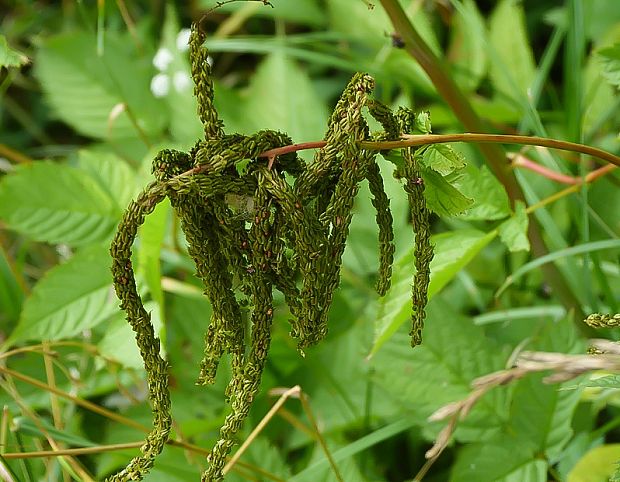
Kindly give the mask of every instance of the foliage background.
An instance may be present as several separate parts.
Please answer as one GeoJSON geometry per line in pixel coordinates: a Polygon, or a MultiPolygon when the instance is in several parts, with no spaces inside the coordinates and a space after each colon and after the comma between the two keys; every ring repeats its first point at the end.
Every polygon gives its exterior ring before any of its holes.
{"type": "MultiPolygon", "coordinates": [[[[0,330],[2,334],[2,454],[48,449],[50,439],[62,447],[91,447],[140,441],[140,430],[83,408],[76,398],[88,400],[148,427],[150,420],[140,359],[110,285],[108,244],[125,205],[150,178],[150,161],[163,146],[186,150],[202,135],[188,78],[188,59],[178,34],[214,2],[10,2],[0,23],[1,59],[8,45],[32,59],[23,66],[19,56],[7,56],[0,77],[0,221],[0,330]],[[171,54],[166,62],[153,60],[163,47],[171,54]],[[19,373],[40,381],[40,387],[25,382],[19,373]]],[[[367,189],[360,192],[339,288],[330,315],[329,339],[300,358],[290,337],[285,305],[279,300],[272,348],[259,396],[244,430],[247,435],[275,401],[268,389],[300,384],[345,481],[410,481],[424,464],[424,454],[443,425],[425,420],[438,407],[468,395],[472,379],[510,365],[514,348],[582,353],[586,345],[579,313],[564,307],[539,269],[531,269],[525,210],[512,204],[475,147],[454,145],[467,159],[466,175],[449,181],[474,203],[465,215],[434,217],[436,253],[424,345],[411,350],[407,336],[412,268],[412,238],[405,197],[387,162],[382,167],[394,214],[397,252],[392,291],[380,300],[372,289],[377,267],[377,235],[367,189]],[[512,278],[512,283],[498,296],[497,289],[512,278]]],[[[583,142],[618,152],[618,49],[602,50],[620,41],[620,4],[614,0],[494,2],[454,1],[401,2],[426,44],[449,65],[451,74],[491,131],[533,134],[583,142]]],[[[288,132],[296,142],[321,139],[330,108],[354,71],[366,70],[377,79],[376,97],[386,103],[430,111],[434,132],[461,132],[463,128],[421,68],[404,50],[393,47],[393,28],[379,3],[371,10],[362,0],[273,0],[274,9],[255,3],[233,3],[216,10],[208,19],[216,85],[216,104],[229,132],[275,128],[288,132]]],[[[584,380],[551,387],[532,376],[487,394],[458,427],[454,441],[425,477],[425,481],[606,481],[619,458],[617,384],[588,389],[584,380]]],[[[141,284],[170,361],[176,438],[204,447],[211,446],[226,413],[224,370],[215,387],[194,387],[210,306],[201,293],[170,206],[163,204],[141,229],[136,255],[141,284]]],[[[580,312],[619,312],[619,176],[615,171],[583,189],[534,212],[547,245],[580,312]],[[565,248],[583,244],[585,255],[567,255],[565,248]]],[[[300,402],[291,399],[240,459],[245,465],[226,480],[335,480],[300,402]]],[[[136,448],[69,458],[1,459],[19,480],[99,480],[128,461],[136,448]]],[[[197,480],[205,457],[190,450],[167,447],[147,481],[197,480]]],[[[512,147],[513,152],[568,175],[580,176],[594,168],[593,160],[539,149],[512,147]]],[[[515,170],[530,207],[563,187],[535,173],[515,170]]],[[[437,194],[439,203],[452,199],[449,194],[437,194]]]]}

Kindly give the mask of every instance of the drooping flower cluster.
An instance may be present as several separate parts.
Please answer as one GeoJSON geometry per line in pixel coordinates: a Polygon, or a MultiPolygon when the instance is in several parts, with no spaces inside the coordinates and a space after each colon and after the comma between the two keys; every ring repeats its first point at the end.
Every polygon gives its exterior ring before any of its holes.
{"type": "MultiPolygon", "coordinates": [[[[257,393],[270,344],[274,288],[282,292],[291,314],[291,335],[298,340],[299,350],[317,343],[326,336],[329,309],[340,280],[340,268],[351,221],[354,202],[361,181],[368,180],[379,229],[380,265],[377,289],[382,296],[389,288],[394,250],[391,213],[376,158],[376,152],[360,147],[361,140],[398,139],[403,132],[411,132],[416,117],[406,108],[395,113],[369,96],[375,84],[369,74],[357,73],[344,90],[328,122],[325,144],[308,165],[293,152],[268,161],[260,155],[266,151],[293,143],[285,133],[267,130],[249,136],[226,134],[213,103],[213,86],[208,55],[202,47],[205,35],[195,26],[189,38],[191,68],[199,115],[206,135],[187,153],[169,150],[160,151],[152,165],[156,181],[149,185],[126,210],[111,248],[115,289],[134,331],[147,373],[149,398],[153,406],[154,427],[142,448],[142,455],[135,457],[124,470],[107,480],[114,482],[142,479],[167,441],[171,430],[170,402],[166,361],[161,357],[158,339],[136,288],[130,252],[138,228],[159,202],[168,196],[182,226],[196,270],[214,310],[205,333],[205,348],[198,381],[201,385],[213,383],[221,356],[230,354],[233,376],[225,392],[232,408],[220,431],[220,437],[208,457],[209,466],[202,478],[204,482],[222,480],[225,459],[257,393]],[[362,112],[366,106],[385,130],[372,136],[362,112]],[[244,309],[250,313],[250,334],[245,334],[244,309]],[[249,160],[242,170],[237,164],[249,160]]],[[[434,253],[429,240],[428,212],[423,194],[424,186],[418,177],[416,152],[411,147],[404,152],[404,165],[396,174],[405,179],[416,238],[416,268],[412,338],[414,345],[420,342],[429,277],[428,265],[434,253]]],[[[155,59],[156,67],[166,70],[172,61],[169,52],[160,50],[155,59]]]]}

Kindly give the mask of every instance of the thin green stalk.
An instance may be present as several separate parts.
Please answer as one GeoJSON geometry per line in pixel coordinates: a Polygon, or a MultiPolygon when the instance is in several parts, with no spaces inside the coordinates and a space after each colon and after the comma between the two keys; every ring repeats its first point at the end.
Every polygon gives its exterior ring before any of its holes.
{"type": "Polygon", "coordinates": [[[344,482],[343,478],[328,446],[320,431],[319,427],[313,413],[307,397],[303,392],[300,392],[300,400],[303,409],[313,429],[315,436],[325,455],[333,472],[334,477],[340,482],[344,482]]]}
{"type": "MultiPolygon", "coordinates": [[[[554,30],[542,56],[530,91],[530,102],[533,109],[537,106],[542,90],[547,79],[553,63],[557,56],[558,51],[565,36],[565,28],[562,26],[557,26],[554,30]]],[[[534,125],[525,117],[520,123],[518,127],[518,132],[526,132],[530,125],[534,125]]],[[[536,125],[535,127],[542,132],[542,125],[536,125]]],[[[540,121],[539,117],[537,116],[538,121],[540,121]]]]}
{"type": "MultiPolygon", "coordinates": [[[[569,139],[579,143],[583,141],[582,123],[583,113],[583,90],[582,71],[585,52],[585,41],[583,4],[581,0],[571,0],[568,5],[568,29],[567,34],[564,66],[566,79],[564,96],[566,108],[567,134],[569,139]]],[[[584,262],[581,273],[581,284],[585,298],[593,311],[599,311],[598,302],[592,288],[591,265],[593,261],[587,253],[583,258],[584,262]]],[[[579,202],[579,211],[580,218],[577,223],[580,234],[580,239],[583,244],[590,242],[590,227],[588,209],[588,187],[584,186],[580,193],[579,202]]],[[[583,179],[587,174],[586,161],[580,155],[579,173],[583,179]]]]}

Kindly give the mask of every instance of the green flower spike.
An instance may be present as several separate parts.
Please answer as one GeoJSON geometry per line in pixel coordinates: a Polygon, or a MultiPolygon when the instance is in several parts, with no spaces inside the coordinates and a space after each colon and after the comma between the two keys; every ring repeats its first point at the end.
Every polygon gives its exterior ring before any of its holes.
{"type": "MultiPolygon", "coordinates": [[[[161,357],[159,343],[136,288],[130,254],[138,227],[164,197],[168,197],[180,221],[197,274],[214,311],[205,333],[205,346],[197,383],[203,385],[214,383],[220,359],[229,353],[233,373],[225,392],[231,408],[220,431],[220,436],[208,457],[209,466],[202,476],[202,482],[223,480],[226,456],[230,453],[259,389],[270,343],[274,312],[273,288],[282,292],[291,314],[291,335],[297,339],[300,351],[326,337],[329,308],[340,281],[340,269],[360,181],[368,180],[379,231],[380,263],[377,290],[381,296],[389,289],[394,250],[392,216],[374,151],[361,149],[360,141],[398,138],[401,131],[410,131],[412,114],[408,111],[395,116],[386,106],[368,98],[375,84],[368,74],[357,73],[348,84],[329,119],[325,147],[317,151],[313,161],[307,165],[293,152],[268,161],[260,157],[263,152],[292,144],[288,135],[267,129],[250,136],[226,134],[213,103],[214,90],[206,50],[201,47],[206,35],[194,24],[190,38],[191,70],[205,135],[188,153],[163,149],[152,162],[155,181],[127,208],[111,248],[115,286],[143,357],[155,424],[142,449],[142,455],[134,458],[125,469],[107,480],[114,482],[143,479],[169,437],[171,425],[167,364],[161,357]],[[362,112],[364,107],[383,125],[384,131],[371,136],[362,112]],[[237,163],[250,160],[241,170],[237,163]]],[[[405,150],[406,166],[400,175],[406,179],[416,240],[416,275],[414,285],[413,341],[418,345],[424,316],[429,276],[428,265],[433,254],[429,239],[428,215],[413,149],[405,150]]]]}

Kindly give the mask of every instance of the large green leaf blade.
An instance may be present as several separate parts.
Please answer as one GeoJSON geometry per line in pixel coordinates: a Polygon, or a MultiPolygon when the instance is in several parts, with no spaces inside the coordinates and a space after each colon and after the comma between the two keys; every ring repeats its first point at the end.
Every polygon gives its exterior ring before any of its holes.
{"type": "Polygon", "coordinates": [[[0,249],[0,306],[2,306],[2,310],[0,310],[0,330],[9,331],[18,319],[24,297],[24,293],[13,271],[12,266],[8,258],[3,249],[0,249]]]}
{"type": "Polygon", "coordinates": [[[70,260],[51,269],[45,275],[35,286],[29,298],[25,300],[24,307],[18,325],[7,341],[7,345],[30,340],[56,340],[74,336],[82,331],[93,327],[118,311],[116,298],[113,292],[108,247],[104,245],[95,245],[84,249],[75,255],[70,260]]]}
{"type": "Polygon", "coordinates": [[[451,482],[547,482],[547,462],[538,458],[530,451],[520,445],[518,440],[508,437],[499,437],[484,444],[474,444],[466,446],[460,453],[452,471],[451,482]]]}
{"type": "Polygon", "coordinates": [[[161,250],[164,240],[167,228],[167,223],[171,210],[171,205],[167,200],[158,205],[150,216],[148,216],[139,231],[140,249],[138,252],[138,271],[145,281],[152,298],[159,306],[161,313],[164,313],[164,297],[161,282],[162,277],[160,260],[161,250]]]}
{"type": "Polygon", "coordinates": [[[47,162],[38,162],[21,166],[15,172],[3,178],[0,184],[0,217],[6,222],[7,226],[35,240],[53,243],[65,243],[77,246],[108,239],[120,217],[121,212],[112,199],[94,179],[79,170],[66,165],[47,162]]]}
{"type": "MultiPolygon", "coordinates": [[[[498,346],[486,337],[483,328],[475,325],[471,319],[462,316],[436,298],[429,303],[423,344],[412,349],[405,330],[400,330],[371,361],[373,367],[375,383],[379,386],[407,411],[423,420],[440,407],[468,395],[471,391],[470,382],[476,378],[503,367],[507,353],[503,353],[498,346]]],[[[494,390],[482,397],[467,418],[459,424],[456,436],[460,441],[477,441],[493,436],[507,424],[508,410],[506,399],[506,390],[494,390]]],[[[434,438],[444,424],[425,424],[429,438],[434,438]]]]}
{"type": "Polygon", "coordinates": [[[531,85],[536,75],[536,69],[533,55],[527,35],[523,6],[515,0],[502,0],[495,9],[489,20],[490,42],[497,54],[495,60],[491,63],[490,70],[491,79],[497,91],[503,95],[514,100],[518,100],[526,97],[528,89],[531,85]]]}
{"type": "Polygon", "coordinates": [[[138,186],[135,171],[122,159],[116,155],[108,152],[99,152],[92,150],[80,150],[78,157],[77,167],[82,171],[88,174],[110,198],[114,204],[120,211],[124,211],[131,200],[137,193],[138,186]]]}
{"type": "Polygon", "coordinates": [[[37,55],[35,66],[35,74],[39,80],[49,103],[58,117],[80,133],[94,138],[133,137],[159,133],[166,122],[160,104],[150,92],[152,69],[149,58],[136,56],[130,49],[131,43],[122,39],[110,32],[106,34],[104,55],[98,56],[95,38],[84,32],[74,32],[49,38],[44,42],[37,55]],[[126,108],[116,111],[122,103],[126,108]]]}
{"type": "MultiPolygon", "coordinates": [[[[466,167],[460,154],[456,154],[452,149],[438,151],[434,149],[435,145],[424,151],[423,162],[420,169],[420,174],[425,187],[424,195],[428,209],[441,216],[454,216],[462,214],[473,205],[474,200],[463,194],[457,184],[462,177],[459,171],[466,167]],[[434,160],[436,165],[432,165],[434,160]]],[[[402,150],[393,150],[383,155],[385,159],[393,163],[397,168],[402,169],[404,165],[402,150]]],[[[423,122],[423,116],[417,116],[423,122]]]]}
{"type": "Polygon", "coordinates": [[[458,9],[454,19],[454,23],[451,29],[451,40],[447,55],[451,62],[453,73],[458,84],[464,90],[468,92],[474,91],[479,85],[487,70],[488,60],[484,37],[479,33],[485,30],[484,19],[473,0],[464,0],[462,9],[458,9]]]}
{"type": "Polygon", "coordinates": [[[618,472],[618,462],[620,459],[620,444],[607,444],[594,447],[583,456],[568,475],[567,482],[585,482],[610,480],[615,481],[620,474],[618,472]]]}
{"type": "MultiPolygon", "coordinates": [[[[252,464],[274,475],[279,477],[283,480],[291,481],[291,471],[278,448],[274,445],[267,438],[261,437],[257,437],[248,448],[242,459],[246,463],[252,464]]],[[[227,478],[230,482],[244,482],[248,479],[232,472],[227,478]]]]}
{"type": "MultiPolygon", "coordinates": [[[[475,230],[462,230],[437,235],[432,237],[432,242],[435,246],[435,256],[430,265],[431,277],[428,295],[430,299],[437,293],[467,264],[496,236],[496,232],[486,233],[475,230]]],[[[388,293],[380,301],[376,324],[376,332],[375,341],[370,354],[375,354],[381,347],[397,330],[404,323],[410,319],[411,309],[411,285],[414,271],[414,254],[412,248],[396,262],[393,271],[392,286],[388,293]]]]}
{"type": "MultiPolygon", "coordinates": [[[[545,453],[548,460],[555,463],[561,456],[562,451],[574,433],[572,424],[573,414],[579,402],[582,389],[578,387],[572,390],[562,390],[563,386],[543,384],[541,374],[530,374],[516,384],[511,405],[510,432],[520,439],[536,453],[545,453]]],[[[585,348],[579,341],[575,326],[570,319],[566,318],[558,322],[547,322],[539,334],[533,338],[532,349],[548,352],[575,353],[582,353],[585,348]]]]}
{"type": "Polygon", "coordinates": [[[129,324],[126,320],[124,312],[120,311],[106,320],[106,328],[105,333],[97,345],[100,354],[110,360],[112,360],[126,367],[140,370],[144,368],[143,360],[141,356],[135,340],[135,334],[129,324]]]}
{"type": "Polygon", "coordinates": [[[550,460],[554,460],[573,435],[571,424],[573,413],[580,396],[580,390],[559,390],[560,387],[547,385],[542,382],[543,376],[534,376],[530,375],[518,383],[515,389],[511,406],[511,427],[520,439],[524,445],[530,446],[535,450],[546,453],[550,460]]]}
{"type": "Polygon", "coordinates": [[[297,64],[280,50],[276,50],[261,63],[251,81],[247,95],[246,112],[252,112],[246,128],[252,132],[259,129],[271,128],[289,133],[295,142],[316,140],[322,138],[325,130],[328,113],[323,100],[317,93],[308,76],[297,64]]]}

